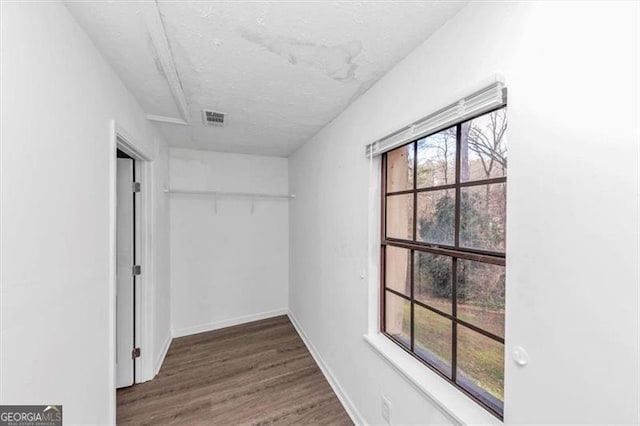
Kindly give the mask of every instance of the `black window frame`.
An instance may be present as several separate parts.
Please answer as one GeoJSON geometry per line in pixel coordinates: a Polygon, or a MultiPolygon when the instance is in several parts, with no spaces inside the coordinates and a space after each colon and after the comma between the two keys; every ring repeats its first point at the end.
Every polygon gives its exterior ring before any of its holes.
{"type": "Polygon", "coordinates": [[[465,119],[432,133],[422,136],[395,148],[402,148],[413,144],[413,188],[387,192],[387,152],[382,154],[381,169],[381,241],[380,264],[380,332],[416,359],[436,373],[502,421],[504,412],[496,409],[466,389],[457,382],[457,326],[463,326],[487,337],[505,346],[505,338],[500,336],[457,317],[457,259],[469,260],[506,267],[506,246],[503,252],[469,248],[460,246],[460,212],[461,189],[501,183],[507,186],[507,176],[485,179],[472,180],[461,182],[461,126],[465,123],[502,109],[506,110],[506,104],[465,119]],[[414,259],[416,251],[447,256],[452,258],[452,305],[450,314],[433,307],[414,298],[414,259]],[[419,188],[417,186],[418,157],[417,146],[420,140],[456,126],[456,163],[455,183],[419,188]],[[453,246],[428,242],[422,242],[417,240],[417,198],[420,193],[446,189],[455,191],[455,234],[453,246]],[[415,305],[452,321],[451,378],[414,352],[415,305]],[[407,194],[413,194],[412,229],[412,240],[386,237],[386,201],[389,196],[407,194]],[[410,264],[410,296],[386,286],[385,280],[386,276],[385,271],[386,261],[385,254],[387,246],[403,248],[409,250],[410,264]],[[410,347],[386,332],[386,292],[388,292],[410,303],[410,347]]]}

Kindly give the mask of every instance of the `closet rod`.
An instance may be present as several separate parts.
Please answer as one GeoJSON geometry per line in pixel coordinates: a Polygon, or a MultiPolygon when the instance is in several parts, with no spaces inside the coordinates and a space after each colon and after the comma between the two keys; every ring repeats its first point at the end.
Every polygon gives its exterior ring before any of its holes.
{"type": "Polygon", "coordinates": [[[227,197],[250,198],[279,199],[290,199],[295,198],[295,195],[283,194],[269,194],[259,193],[237,192],[214,191],[198,190],[169,189],[168,189],[164,189],[165,193],[176,194],[203,195],[227,197]]]}

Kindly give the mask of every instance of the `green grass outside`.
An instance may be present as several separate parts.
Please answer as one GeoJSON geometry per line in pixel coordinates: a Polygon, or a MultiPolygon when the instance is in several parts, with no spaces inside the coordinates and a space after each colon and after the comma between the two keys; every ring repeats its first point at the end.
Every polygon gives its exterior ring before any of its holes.
{"type": "MultiPolygon", "coordinates": [[[[465,327],[458,325],[458,375],[461,372],[477,385],[503,401],[504,371],[504,345],[465,327]]],[[[451,354],[452,328],[450,320],[416,305],[415,310],[415,344],[429,350],[438,356],[449,365],[451,364],[451,354]]],[[[410,304],[405,304],[403,326],[404,330],[410,330],[410,304]]],[[[482,313],[476,308],[459,304],[457,310],[466,312],[477,313],[486,319],[486,313],[482,313]]],[[[503,314],[488,315],[494,321],[500,321],[504,328],[503,314]]],[[[497,324],[493,324],[495,328],[500,328],[497,324]]]]}

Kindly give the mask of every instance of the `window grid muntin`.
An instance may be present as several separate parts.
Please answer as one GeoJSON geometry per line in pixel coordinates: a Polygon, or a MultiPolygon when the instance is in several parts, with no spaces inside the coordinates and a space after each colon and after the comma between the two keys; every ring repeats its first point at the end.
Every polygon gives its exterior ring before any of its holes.
{"type": "Polygon", "coordinates": [[[497,177],[493,178],[469,181],[460,182],[459,184],[454,183],[452,184],[440,185],[415,189],[408,189],[397,191],[387,192],[386,196],[400,195],[407,194],[418,193],[442,190],[447,189],[455,189],[457,185],[462,188],[467,187],[487,185],[498,183],[506,183],[506,177],[497,177]]]}
{"type": "Polygon", "coordinates": [[[382,216],[381,271],[381,332],[394,341],[404,350],[442,377],[490,412],[502,420],[504,414],[496,410],[457,382],[457,328],[458,324],[504,345],[504,338],[458,318],[457,317],[457,259],[464,259],[505,266],[506,252],[499,252],[476,249],[460,246],[460,193],[462,188],[507,182],[506,176],[461,182],[460,174],[461,153],[461,125],[478,117],[506,107],[502,106],[491,111],[485,112],[455,125],[456,131],[456,164],[455,183],[422,188],[417,188],[417,142],[431,135],[424,136],[394,149],[398,149],[413,144],[413,188],[411,189],[386,193],[387,167],[387,154],[383,154],[382,169],[382,216]],[[448,256],[452,263],[452,314],[447,314],[434,307],[414,299],[414,264],[416,251],[427,252],[448,256]],[[455,241],[453,246],[417,241],[417,193],[441,190],[444,189],[455,189],[455,241]],[[415,304],[452,321],[452,330],[451,377],[449,377],[415,352],[415,304]],[[386,202],[388,195],[413,194],[413,240],[406,240],[386,237],[386,202]],[[410,260],[410,298],[385,286],[386,258],[384,254],[388,245],[409,249],[410,260]],[[386,290],[410,302],[410,349],[392,335],[386,332],[386,290]]]}

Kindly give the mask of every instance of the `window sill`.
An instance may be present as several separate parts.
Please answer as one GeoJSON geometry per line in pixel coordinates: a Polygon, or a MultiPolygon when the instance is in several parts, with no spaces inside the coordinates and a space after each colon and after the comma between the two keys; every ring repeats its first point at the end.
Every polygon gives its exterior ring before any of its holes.
{"type": "Polygon", "coordinates": [[[418,390],[437,405],[444,413],[455,421],[463,425],[472,424],[495,425],[502,425],[502,422],[442,378],[408,354],[385,336],[379,333],[367,334],[363,336],[366,342],[386,361],[403,376],[418,390]]]}

